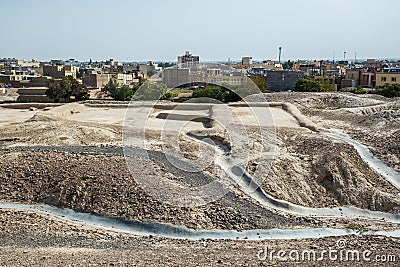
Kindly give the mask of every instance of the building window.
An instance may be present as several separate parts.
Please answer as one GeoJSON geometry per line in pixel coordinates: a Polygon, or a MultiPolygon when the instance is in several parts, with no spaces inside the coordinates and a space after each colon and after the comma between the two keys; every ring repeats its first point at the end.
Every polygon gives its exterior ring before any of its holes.
{"type": "Polygon", "coordinates": [[[397,80],[397,78],[396,77],[392,77],[391,80],[391,82],[396,82],[397,80]]]}
{"type": "Polygon", "coordinates": [[[381,82],[386,82],[386,77],[381,77],[381,82]]]}

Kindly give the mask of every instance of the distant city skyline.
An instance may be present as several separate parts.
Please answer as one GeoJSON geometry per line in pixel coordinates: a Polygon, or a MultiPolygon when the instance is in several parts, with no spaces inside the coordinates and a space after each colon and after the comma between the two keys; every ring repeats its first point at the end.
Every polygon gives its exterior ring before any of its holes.
{"type": "Polygon", "coordinates": [[[192,2],[180,0],[170,1],[153,0],[136,2],[127,0],[111,1],[80,1],[23,0],[2,2],[2,20],[0,30],[0,58],[11,57],[28,60],[33,59],[43,61],[72,58],[82,61],[99,61],[111,58],[117,61],[145,61],[149,60],[176,61],[176,57],[187,51],[200,56],[201,61],[216,61],[239,60],[243,56],[251,56],[254,60],[278,59],[278,46],[282,47],[282,60],[315,59],[332,59],[343,60],[345,51],[347,60],[354,60],[356,52],[359,59],[374,58],[399,58],[400,37],[397,33],[398,29],[397,13],[400,8],[400,2],[396,0],[362,0],[329,2],[317,0],[299,0],[272,1],[254,0],[250,2],[234,0],[207,0],[192,2]]]}

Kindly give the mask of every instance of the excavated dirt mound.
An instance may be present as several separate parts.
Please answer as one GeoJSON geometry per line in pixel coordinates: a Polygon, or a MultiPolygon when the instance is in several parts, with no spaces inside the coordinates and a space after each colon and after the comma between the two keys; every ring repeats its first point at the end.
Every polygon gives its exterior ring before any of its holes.
{"type": "MultiPolygon", "coordinates": [[[[301,217],[281,216],[266,210],[247,197],[233,192],[229,193],[219,200],[206,206],[192,208],[171,206],[157,201],[145,193],[136,183],[127,168],[124,157],[120,156],[83,154],[47,151],[31,151],[7,150],[0,155],[2,166],[0,170],[0,200],[8,202],[37,203],[43,203],[65,208],[112,217],[136,221],[148,221],[170,223],[186,226],[197,229],[256,229],[282,227],[294,227],[302,225],[309,225],[301,217]]],[[[135,175],[145,175],[154,165],[161,166],[163,177],[177,175],[166,162],[154,163],[138,158],[136,160],[135,175]]],[[[196,180],[188,174],[180,178],[182,182],[196,180]]],[[[198,174],[198,180],[205,174],[198,174]]]]}
{"type": "Polygon", "coordinates": [[[12,145],[85,145],[108,144],[120,144],[122,137],[122,128],[112,125],[103,125],[96,123],[88,123],[82,122],[78,124],[74,122],[57,117],[40,114],[36,114],[26,121],[21,123],[14,123],[2,129],[2,139],[7,138],[18,138],[18,142],[13,143],[12,145]]]}
{"type": "MultiPolygon", "coordinates": [[[[357,152],[351,145],[324,137],[314,133],[304,134],[299,135],[293,130],[280,131],[279,137],[281,141],[279,150],[271,172],[264,179],[262,186],[266,191],[277,198],[282,199],[298,204],[314,207],[328,207],[350,205],[365,209],[376,210],[396,213],[400,211],[400,198],[398,190],[367,165],[360,157],[357,152]]],[[[263,168],[262,164],[257,168],[263,168]]],[[[262,162],[262,158],[257,161],[262,162]]]]}

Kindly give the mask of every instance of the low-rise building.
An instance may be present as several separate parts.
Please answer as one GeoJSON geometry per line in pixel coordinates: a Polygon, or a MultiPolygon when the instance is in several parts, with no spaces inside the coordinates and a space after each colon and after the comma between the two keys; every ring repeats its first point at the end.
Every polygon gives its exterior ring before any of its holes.
{"type": "Polygon", "coordinates": [[[133,83],[134,81],[134,75],[130,74],[115,73],[109,74],[101,74],[93,73],[89,74],[84,74],[82,83],[89,87],[101,89],[105,87],[110,80],[112,79],[116,81],[118,85],[122,85],[126,84],[129,85],[133,83]]]}
{"type": "Polygon", "coordinates": [[[380,72],[376,73],[376,87],[380,87],[385,85],[386,84],[392,84],[396,83],[400,84],[400,68],[387,68],[380,72]]]}
{"type": "Polygon", "coordinates": [[[342,89],[344,87],[366,87],[371,88],[375,87],[375,78],[376,74],[375,69],[371,68],[366,68],[362,69],[350,69],[346,71],[346,74],[345,79],[342,79],[341,85],[342,89]]]}
{"type": "Polygon", "coordinates": [[[108,83],[110,79],[109,74],[99,74],[94,73],[90,74],[83,74],[83,84],[89,87],[90,88],[103,88],[108,83]]]}
{"type": "Polygon", "coordinates": [[[268,89],[268,90],[276,92],[283,91],[293,90],[298,79],[305,77],[305,73],[301,71],[291,71],[287,70],[279,71],[271,70],[267,70],[264,77],[265,77],[267,83],[268,89]]]}
{"type": "Polygon", "coordinates": [[[172,88],[185,84],[187,84],[189,81],[190,68],[168,68],[164,70],[162,74],[162,79],[163,83],[167,85],[168,88],[172,88]]]}
{"type": "Polygon", "coordinates": [[[213,84],[221,85],[225,84],[234,85],[240,85],[245,83],[245,82],[248,78],[245,76],[236,76],[220,75],[216,75],[218,76],[214,76],[206,77],[206,82],[213,84]]]}
{"type": "Polygon", "coordinates": [[[46,91],[49,89],[46,87],[30,87],[26,88],[22,88],[18,89],[17,93],[19,94],[18,101],[21,102],[27,103],[28,102],[45,103],[50,102],[55,102],[51,99],[49,99],[46,95],[46,91]]]}
{"type": "Polygon", "coordinates": [[[75,66],[71,66],[55,65],[56,66],[50,65],[47,65],[43,66],[43,75],[45,76],[49,76],[56,79],[60,79],[65,77],[67,76],[71,76],[75,78],[76,78],[76,74],[79,72],[79,68],[75,66]]]}
{"type": "Polygon", "coordinates": [[[264,77],[266,80],[269,91],[277,92],[293,90],[298,79],[302,78],[306,75],[303,71],[281,70],[273,70],[259,69],[255,69],[253,75],[264,77]]]}
{"type": "Polygon", "coordinates": [[[246,56],[247,57],[242,57],[242,62],[240,63],[244,66],[248,66],[249,68],[252,63],[252,57],[246,56]]]}

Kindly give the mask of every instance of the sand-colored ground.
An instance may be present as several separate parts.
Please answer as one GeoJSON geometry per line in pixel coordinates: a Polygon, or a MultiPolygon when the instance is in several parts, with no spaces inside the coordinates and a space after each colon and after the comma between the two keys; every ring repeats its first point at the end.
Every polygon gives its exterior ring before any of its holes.
{"type": "MultiPolygon", "coordinates": [[[[189,108],[177,109],[158,107],[154,109],[141,103],[126,110],[125,105],[101,103],[91,104],[74,103],[39,110],[0,108],[1,185],[0,198],[1,202],[43,203],[127,220],[172,223],[196,229],[240,229],[322,227],[345,228],[350,224],[363,226],[371,230],[399,229],[398,225],[381,221],[338,219],[314,219],[275,211],[261,205],[233,185],[223,198],[203,206],[192,208],[173,207],[154,200],[139,187],[126,166],[122,152],[123,136],[139,141],[145,138],[147,149],[154,150],[154,156],[167,147],[170,140],[175,140],[171,146],[182,150],[182,157],[190,162],[199,156],[201,145],[188,137],[187,133],[209,136],[225,145],[236,155],[245,159],[243,166],[251,173],[266,192],[277,198],[308,207],[334,207],[350,205],[365,209],[393,213],[399,213],[400,192],[362,160],[355,148],[345,142],[319,135],[300,125],[299,120],[280,106],[268,108],[260,106],[250,108],[224,105],[193,105],[189,108]],[[85,153],[81,151],[87,146],[100,148],[97,152],[85,153]],[[146,134],[142,135],[143,125],[147,125],[146,134]]],[[[111,233],[97,229],[69,229],[70,224],[52,221],[41,231],[41,215],[1,210],[2,224],[0,261],[6,265],[63,265],[72,263],[108,265],[112,263],[116,265],[188,265],[191,260],[199,262],[193,266],[238,265],[250,266],[269,265],[269,262],[260,262],[251,252],[267,245],[273,248],[291,248],[301,246],[322,248],[330,246],[339,238],[312,240],[247,242],[243,241],[181,241],[158,238],[146,238],[122,236],[116,237],[111,233]],[[152,254],[160,254],[156,260],[152,254]],[[56,236],[57,244],[51,242],[56,236]]],[[[312,122],[322,129],[344,134],[368,146],[376,156],[395,169],[399,171],[399,116],[398,101],[377,97],[356,96],[344,94],[303,94],[284,93],[267,95],[267,100],[292,103],[312,122]]],[[[157,174],[179,185],[197,186],[219,176],[222,170],[211,161],[201,173],[194,175],[186,174],[163,159],[155,157],[153,162],[135,160],[137,175],[143,175],[150,167],[155,169],[157,174]]],[[[376,252],[384,249],[398,255],[398,239],[362,236],[358,237],[346,237],[354,248],[375,247],[376,252]]],[[[331,262],[326,261],[314,266],[330,266],[331,262]]],[[[288,265],[276,260],[273,264],[288,265]]],[[[312,266],[306,263],[297,263],[302,266],[312,266]]],[[[257,102],[257,95],[250,100],[257,102]]]]}

